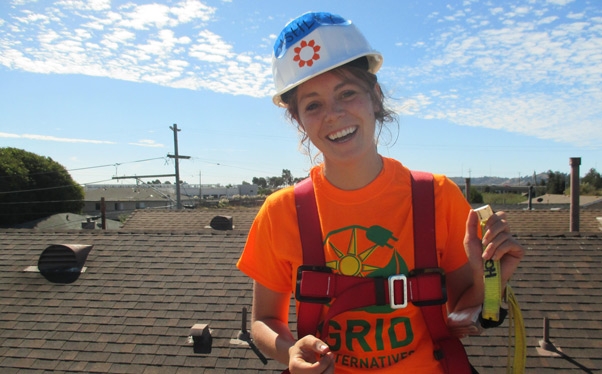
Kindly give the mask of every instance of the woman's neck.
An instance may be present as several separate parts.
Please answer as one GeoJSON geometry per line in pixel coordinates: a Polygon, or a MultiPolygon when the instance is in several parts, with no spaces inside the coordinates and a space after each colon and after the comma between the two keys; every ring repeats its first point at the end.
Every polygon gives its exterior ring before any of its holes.
{"type": "Polygon", "coordinates": [[[342,162],[330,162],[325,159],[324,162],[323,173],[326,179],[337,188],[344,190],[356,190],[366,186],[374,180],[379,175],[383,168],[383,161],[381,156],[376,152],[369,157],[365,157],[358,161],[342,162]]]}

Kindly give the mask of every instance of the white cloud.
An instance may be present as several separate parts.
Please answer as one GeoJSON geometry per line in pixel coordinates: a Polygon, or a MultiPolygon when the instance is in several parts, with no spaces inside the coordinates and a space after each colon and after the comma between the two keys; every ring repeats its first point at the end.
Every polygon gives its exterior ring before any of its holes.
{"type": "Polygon", "coordinates": [[[16,134],[6,133],[0,132],[0,138],[20,138],[20,136],[16,134]]]}
{"type": "Polygon", "coordinates": [[[547,0],[547,2],[554,5],[558,5],[563,6],[573,2],[575,0],[547,0]]]}
{"type": "Polygon", "coordinates": [[[572,19],[583,19],[585,17],[585,13],[569,13],[567,16],[567,18],[572,19]]]}
{"type": "MultiPolygon", "coordinates": [[[[424,37],[397,43],[398,50],[407,48],[423,57],[415,66],[396,71],[389,66],[383,74],[392,75],[393,90],[408,98],[399,108],[404,114],[443,119],[463,125],[492,127],[564,141],[602,143],[601,109],[602,65],[602,17],[599,12],[567,6],[572,0],[550,0],[546,6],[527,0],[520,5],[501,3],[497,5],[467,1],[430,14],[425,20],[434,27],[432,41],[424,37]]],[[[198,0],[176,0],[162,4],[129,2],[119,8],[108,0],[60,0],[44,8],[33,3],[14,2],[13,15],[3,16],[0,32],[0,64],[9,68],[39,73],[82,74],[196,90],[209,90],[222,93],[263,97],[272,93],[269,55],[237,49],[237,45],[212,27],[217,11],[198,0]]],[[[141,140],[136,146],[157,146],[141,140]]],[[[265,39],[275,39],[274,33],[265,39]]]]}
{"type": "MultiPolygon", "coordinates": [[[[396,91],[408,92],[412,99],[406,101],[406,113],[426,118],[445,119],[461,125],[487,127],[585,146],[597,146],[602,143],[602,88],[602,22],[596,17],[577,16],[573,13],[546,12],[545,8],[535,10],[525,6],[505,10],[500,7],[489,9],[490,19],[488,23],[481,22],[479,27],[463,27],[457,22],[453,23],[454,34],[434,33],[440,37],[426,44],[438,46],[430,49],[419,65],[396,72],[392,71],[392,82],[399,82],[396,91]]],[[[556,2],[558,6],[567,2],[556,2]]],[[[440,20],[447,16],[441,14],[440,20]]]]}
{"type": "Polygon", "coordinates": [[[540,25],[548,24],[553,22],[559,19],[558,18],[557,16],[549,16],[544,18],[543,18],[538,21],[537,23],[540,25]]]}
{"type": "Polygon", "coordinates": [[[138,146],[147,147],[162,148],[166,147],[163,144],[157,143],[153,140],[143,139],[136,142],[129,143],[127,144],[138,146]]]}
{"type": "Polygon", "coordinates": [[[0,132],[0,138],[9,138],[37,140],[42,141],[46,141],[66,143],[77,143],[100,144],[117,144],[110,141],[97,140],[89,139],[67,138],[62,138],[53,136],[34,134],[22,134],[4,133],[0,132]]]}
{"type": "Polygon", "coordinates": [[[110,9],[111,5],[111,0],[61,0],[56,2],[56,5],[60,6],[64,6],[65,8],[69,8],[81,10],[87,10],[98,11],[103,10],[110,9]]]}
{"type": "Polygon", "coordinates": [[[13,18],[7,18],[7,27],[0,29],[0,64],[10,68],[39,73],[56,74],[82,74],[107,77],[137,82],[150,82],[166,86],[199,90],[205,89],[234,94],[246,94],[254,96],[266,96],[271,90],[270,60],[247,51],[237,52],[230,43],[207,27],[215,15],[216,9],[208,6],[197,0],[183,0],[168,4],[145,4],[127,3],[117,8],[108,1],[61,0],[41,10],[17,9],[13,18]]]}
{"type": "MultiPolygon", "coordinates": [[[[151,27],[161,29],[165,27],[173,26],[177,23],[169,15],[169,7],[162,4],[145,4],[141,5],[135,5],[133,10],[128,12],[128,11],[122,12],[125,16],[124,19],[119,22],[119,26],[127,28],[131,28],[137,30],[146,30],[151,27]]],[[[128,4],[127,7],[132,6],[132,4],[128,4]]]]}
{"type": "Polygon", "coordinates": [[[187,0],[179,4],[180,6],[175,7],[171,9],[171,13],[175,14],[181,23],[186,23],[190,22],[195,19],[198,19],[206,22],[211,19],[215,12],[215,8],[210,7],[205,5],[199,1],[193,0],[187,0]]]}

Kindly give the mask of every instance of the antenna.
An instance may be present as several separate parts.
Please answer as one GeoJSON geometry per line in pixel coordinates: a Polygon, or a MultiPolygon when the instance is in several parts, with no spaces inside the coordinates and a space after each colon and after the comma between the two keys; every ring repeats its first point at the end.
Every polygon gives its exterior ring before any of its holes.
{"type": "Polygon", "coordinates": [[[552,343],[549,338],[549,322],[547,317],[544,317],[543,322],[543,339],[539,340],[539,347],[535,347],[540,356],[549,357],[559,357],[564,359],[576,366],[586,373],[594,373],[590,369],[579,363],[570,357],[552,343]]]}
{"type": "Polygon", "coordinates": [[[543,339],[539,340],[539,347],[537,347],[537,351],[541,356],[554,357],[560,357],[560,349],[555,346],[549,339],[549,321],[547,317],[544,317],[543,322],[543,339]]]}
{"type": "Polygon", "coordinates": [[[243,306],[242,311],[242,320],[241,329],[238,334],[237,338],[241,341],[245,341],[261,361],[265,366],[268,362],[266,358],[260,351],[254,343],[250,333],[247,329],[247,308],[243,306]]]}

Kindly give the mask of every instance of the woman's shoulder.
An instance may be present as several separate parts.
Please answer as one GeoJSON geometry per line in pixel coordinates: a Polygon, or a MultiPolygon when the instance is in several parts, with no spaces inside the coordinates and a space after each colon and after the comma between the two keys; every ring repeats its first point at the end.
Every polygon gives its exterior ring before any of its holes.
{"type": "Polygon", "coordinates": [[[267,210],[271,211],[275,209],[278,210],[282,210],[287,207],[294,207],[294,186],[289,186],[274,192],[267,197],[262,207],[262,210],[267,210]]]}
{"type": "Polygon", "coordinates": [[[441,174],[433,174],[435,183],[435,185],[439,187],[440,188],[447,190],[460,190],[459,186],[451,179],[445,175],[441,174]]]}

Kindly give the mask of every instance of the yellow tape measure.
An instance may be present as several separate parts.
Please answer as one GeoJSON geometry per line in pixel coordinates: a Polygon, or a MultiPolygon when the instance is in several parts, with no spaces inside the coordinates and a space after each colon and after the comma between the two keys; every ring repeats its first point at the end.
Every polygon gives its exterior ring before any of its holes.
{"type": "MultiPolygon", "coordinates": [[[[485,295],[482,313],[482,318],[497,322],[500,318],[499,310],[500,310],[502,299],[502,291],[500,265],[499,261],[489,260],[484,260],[484,275],[485,295]]],[[[494,213],[490,206],[487,205],[475,210],[479,218],[481,227],[481,235],[484,235],[486,231],[486,224],[488,220],[494,213]]],[[[483,250],[485,250],[485,246],[483,246],[483,250]]]]}
{"type": "MultiPolygon", "coordinates": [[[[508,302],[509,312],[509,347],[507,367],[507,373],[516,374],[523,374],[526,364],[526,333],[521,311],[515,296],[510,286],[506,286],[506,297],[508,302]],[[509,349],[514,345],[514,355],[513,359],[509,349]],[[512,342],[512,336],[514,336],[514,344],[512,342]]],[[[503,293],[501,282],[501,270],[499,261],[489,260],[484,260],[484,278],[485,294],[482,312],[482,318],[497,322],[500,320],[500,309],[502,305],[503,293]]],[[[490,206],[488,205],[475,210],[479,217],[481,228],[481,234],[484,235],[486,231],[486,224],[488,220],[494,213],[490,206]]]]}

